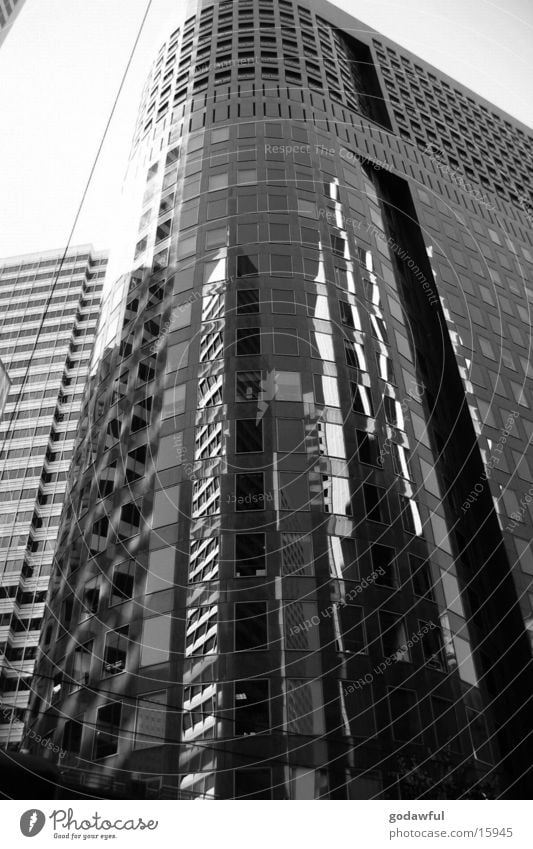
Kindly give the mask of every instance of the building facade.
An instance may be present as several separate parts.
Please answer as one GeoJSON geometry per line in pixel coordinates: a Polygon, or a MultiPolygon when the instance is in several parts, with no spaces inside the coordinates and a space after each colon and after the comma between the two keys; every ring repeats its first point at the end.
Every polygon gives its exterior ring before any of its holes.
{"type": "Polygon", "coordinates": [[[0,423],[0,746],[12,749],[20,742],[50,575],[54,549],[83,390],[87,377],[106,265],[106,255],[92,251],[91,246],[79,246],[67,251],[25,255],[0,260],[0,357],[9,371],[10,382],[0,423]]]}
{"type": "Polygon", "coordinates": [[[14,20],[20,11],[25,1],[26,0],[0,0],[0,45],[2,44],[14,22],[14,20]]]}
{"type": "Polygon", "coordinates": [[[62,749],[62,769],[98,792],[135,778],[137,793],[160,798],[457,798],[523,794],[528,785],[531,681],[531,601],[530,467],[524,453],[533,427],[527,321],[533,260],[526,127],[327,2],[227,2],[193,4],[156,58],[142,97],[129,168],[131,230],[106,299],[71,472],[26,738],[36,733],[62,749]]]}

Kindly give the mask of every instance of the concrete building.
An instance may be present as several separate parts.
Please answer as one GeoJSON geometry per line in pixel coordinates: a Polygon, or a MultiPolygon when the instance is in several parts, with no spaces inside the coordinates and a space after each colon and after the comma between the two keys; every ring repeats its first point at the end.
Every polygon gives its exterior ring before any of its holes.
{"type": "Polygon", "coordinates": [[[69,465],[72,456],[83,388],[87,377],[107,259],[105,254],[94,252],[90,246],[76,246],[65,253],[56,251],[0,259],[0,358],[9,370],[10,384],[0,422],[0,744],[13,750],[20,741],[39,636],[69,465]]]}

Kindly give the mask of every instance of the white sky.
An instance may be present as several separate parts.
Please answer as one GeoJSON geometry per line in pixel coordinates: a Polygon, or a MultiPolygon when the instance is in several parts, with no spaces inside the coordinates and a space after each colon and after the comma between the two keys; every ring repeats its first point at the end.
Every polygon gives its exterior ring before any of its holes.
{"type": "MultiPolygon", "coordinates": [[[[0,52],[0,256],[64,247],[146,5],[148,0],[27,0],[0,52]]],[[[340,0],[336,4],[531,126],[533,122],[533,2],[527,0],[340,0]]],[[[98,248],[109,247],[141,89],[153,57],[166,36],[171,32],[183,0],[154,0],[71,244],[91,242],[98,248]]]]}

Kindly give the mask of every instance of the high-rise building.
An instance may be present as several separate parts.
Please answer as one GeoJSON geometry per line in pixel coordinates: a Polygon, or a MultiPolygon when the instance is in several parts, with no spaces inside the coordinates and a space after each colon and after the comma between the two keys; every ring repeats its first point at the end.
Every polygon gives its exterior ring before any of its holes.
{"type": "Polygon", "coordinates": [[[25,0],[0,0],[0,45],[1,45],[11,28],[17,15],[24,4],[25,0]]]}
{"type": "Polygon", "coordinates": [[[35,734],[62,750],[61,769],[105,795],[134,775],[138,792],[161,798],[467,798],[523,795],[530,779],[531,681],[531,471],[525,451],[533,430],[528,311],[533,255],[528,128],[422,61],[326,2],[199,1],[160,50],[144,89],[130,160],[128,213],[134,225],[107,295],[73,463],[28,723],[27,746],[35,734]]]}
{"type": "Polygon", "coordinates": [[[82,393],[87,377],[107,259],[105,254],[94,252],[90,246],[77,246],[66,251],[18,256],[0,260],[0,357],[8,369],[11,382],[0,421],[0,746],[13,748],[20,742],[44,608],[70,459],[72,455],[82,393]]]}

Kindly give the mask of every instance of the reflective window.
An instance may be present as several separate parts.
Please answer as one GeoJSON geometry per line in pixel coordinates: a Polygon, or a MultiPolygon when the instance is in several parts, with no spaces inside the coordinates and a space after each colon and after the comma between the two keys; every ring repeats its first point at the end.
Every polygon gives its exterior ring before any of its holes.
{"type": "Polygon", "coordinates": [[[174,565],[175,549],[171,548],[165,548],[150,552],[145,594],[147,594],[171,588],[174,584],[174,565]]]}
{"type": "Polygon", "coordinates": [[[162,490],[155,492],[152,526],[155,528],[174,523],[178,520],[179,508],[179,493],[180,487],[178,485],[162,490]]]}
{"type": "Polygon", "coordinates": [[[235,651],[264,650],[268,649],[267,628],[267,602],[239,602],[234,605],[235,651]]]}
{"type": "Polygon", "coordinates": [[[265,533],[243,533],[235,535],[235,574],[239,577],[247,577],[264,576],[266,573],[266,558],[265,533]]]}
{"type": "Polygon", "coordinates": [[[114,566],[111,586],[110,601],[110,605],[118,604],[133,597],[135,561],[129,560],[114,566]]]}
{"type": "Polygon", "coordinates": [[[235,708],[234,712],[235,718],[235,736],[254,734],[267,731],[270,727],[269,706],[269,685],[267,680],[249,679],[235,682],[235,708]]]}
{"type": "Polygon", "coordinates": [[[104,654],[103,671],[104,674],[116,674],[125,670],[129,641],[128,637],[129,627],[126,625],[118,629],[111,631],[106,634],[104,654]]]}
{"type": "Polygon", "coordinates": [[[261,510],[265,509],[265,505],[266,497],[264,489],[264,474],[251,472],[250,473],[235,474],[235,508],[237,511],[252,510],[261,510]]]}
{"type": "Polygon", "coordinates": [[[137,699],[134,749],[160,745],[165,741],[165,731],[166,725],[168,692],[164,690],[159,692],[147,694],[137,699]]]}
{"type": "Polygon", "coordinates": [[[94,744],[93,755],[96,760],[114,754],[118,751],[118,743],[120,735],[122,731],[122,703],[115,701],[101,707],[97,711],[94,744]]]}
{"type": "Polygon", "coordinates": [[[263,448],[263,425],[262,420],[258,422],[254,419],[247,419],[243,420],[236,420],[235,425],[236,430],[235,443],[235,449],[236,453],[251,453],[262,452],[263,448]]]}
{"type": "Polygon", "coordinates": [[[168,661],[170,656],[171,614],[157,616],[144,620],[143,624],[140,666],[145,666],[168,661]]]}

